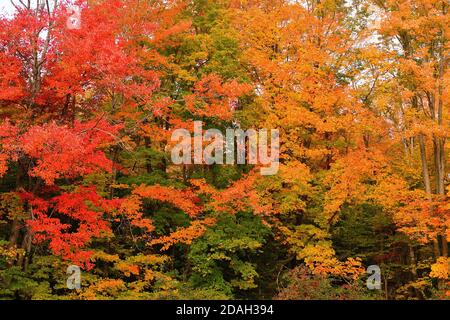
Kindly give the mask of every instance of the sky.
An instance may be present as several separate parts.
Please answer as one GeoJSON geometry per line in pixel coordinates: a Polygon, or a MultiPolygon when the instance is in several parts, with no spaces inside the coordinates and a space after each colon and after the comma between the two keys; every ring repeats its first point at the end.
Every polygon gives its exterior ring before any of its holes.
{"type": "MultiPolygon", "coordinates": [[[[4,14],[8,15],[14,12],[14,7],[11,2],[11,0],[0,0],[0,11],[1,15],[5,15],[4,14]]],[[[19,0],[13,0],[14,2],[15,3],[20,5],[20,4],[19,0]]],[[[31,0],[32,3],[36,3],[36,0],[31,0]]],[[[24,3],[28,2],[23,0],[24,3]]]]}
{"type": "MultiPolygon", "coordinates": [[[[11,0],[0,0],[0,15],[9,15],[13,13],[14,12],[14,8],[12,4],[11,5],[11,0]]],[[[17,0],[12,0],[16,2],[14,3],[19,3],[19,1],[17,0]]]]}
{"type": "MultiPolygon", "coordinates": [[[[15,9],[11,2],[11,0],[0,0],[0,15],[9,15],[13,13],[15,9]]],[[[35,4],[31,6],[34,7],[36,3],[36,0],[31,0],[31,4],[35,4]]],[[[20,5],[20,1],[18,0],[13,0],[13,2],[19,5],[20,5]]],[[[21,0],[25,3],[27,3],[28,0],[21,0]]],[[[54,2],[50,2],[51,7],[53,3],[54,2]]]]}

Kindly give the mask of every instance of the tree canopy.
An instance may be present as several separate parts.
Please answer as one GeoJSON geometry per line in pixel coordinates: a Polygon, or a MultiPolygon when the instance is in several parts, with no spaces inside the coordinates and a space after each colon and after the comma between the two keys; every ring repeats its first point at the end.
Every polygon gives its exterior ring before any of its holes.
{"type": "Polygon", "coordinates": [[[446,299],[450,296],[448,244],[450,237],[449,150],[446,138],[450,133],[450,3],[446,0],[166,0],[12,1],[13,14],[0,14],[0,299],[446,299]],[[257,164],[212,164],[204,163],[176,164],[171,161],[172,133],[179,128],[194,133],[194,121],[201,121],[205,129],[279,129],[279,171],[273,175],[261,175],[257,164]],[[367,266],[380,266],[382,281],[380,290],[367,289],[367,266]],[[66,286],[68,265],[81,267],[81,287],[73,290],[66,286]]]}

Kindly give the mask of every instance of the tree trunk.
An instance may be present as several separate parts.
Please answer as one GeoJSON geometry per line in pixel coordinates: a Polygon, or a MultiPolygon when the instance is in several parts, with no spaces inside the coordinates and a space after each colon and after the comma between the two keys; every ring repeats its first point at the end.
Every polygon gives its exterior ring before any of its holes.
{"type": "Polygon", "coordinates": [[[420,149],[421,161],[423,176],[423,180],[425,188],[426,193],[431,196],[431,186],[430,179],[427,162],[426,150],[425,145],[424,138],[422,134],[419,134],[419,141],[420,149]]]}
{"type": "Polygon", "coordinates": [[[409,245],[409,252],[411,268],[411,271],[413,275],[414,279],[417,279],[417,270],[415,254],[414,249],[412,245],[409,245]]]}
{"type": "Polygon", "coordinates": [[[441,257],[440,252],[439,244],[438,239],[439,241],[438,236],[437,238],[433,240],[433,250],[435,258],[436,259],[440,257],[440,255],[441,257]]]}
{"type": "Polygon", "coordinates": [[[17,244],[19,234],[20,226],[20,222],[18,218],[14,218],[11,228],[11,234],[9,238],[9,243],[11,247],[16,246],[17,244]]]}
{"type": "Polygon", "coordinates": [[[443,235],[441,235],[442,252],[442,256],[447,257],[448,257],[448,242],[445,234],[443,235]]]}

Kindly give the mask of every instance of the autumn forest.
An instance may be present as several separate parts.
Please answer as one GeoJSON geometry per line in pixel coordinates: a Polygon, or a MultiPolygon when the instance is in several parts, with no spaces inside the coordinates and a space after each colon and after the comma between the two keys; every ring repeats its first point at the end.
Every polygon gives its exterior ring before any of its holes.
{"type": "MultiPolygon", "coordinates": [[[[444,0],[11,0],[0,0],[0,299],[13,300],[228,300],[450,300],[449,258],[450,222],[450,87],[450,2],[444,0]],[[279,130],[277,171],[264,176],[259,163],[210,163],[204,160],[173,163],[174,130],[192,133],[200,121],[204,129],[279,130]]],[[[244,149],[250,150],[250,139],[243,138],[244,149]]]]}

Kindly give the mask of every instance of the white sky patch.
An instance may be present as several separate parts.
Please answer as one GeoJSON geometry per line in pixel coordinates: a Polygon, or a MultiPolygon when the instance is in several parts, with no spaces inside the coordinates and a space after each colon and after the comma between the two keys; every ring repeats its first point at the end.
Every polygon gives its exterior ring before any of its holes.
{"type": "Polygon", "coordinates": [[[10,0],[0,0],[0,15],[3,16],[10,16],[14,13],[15,9],[10,0]]]}
{"type": "MultiPolygon", "coordinates": [[[[0,16],[5,16],[12,17],[16,9],[15,8],[11,1],[11,0],[0,0],[0,16]]],[[[37,1],[35,0],[30,0],[31,8],[36,8],[37,1]]],[[[18,7],[23,7],[19,0],[12,0],[18,7]]],[[[54,6],[54,1],[49,1],[50,7],[53,8],[54,6]]],[[[22,2],[26,3],[29,1],[23,1],[22,2]]]]}

